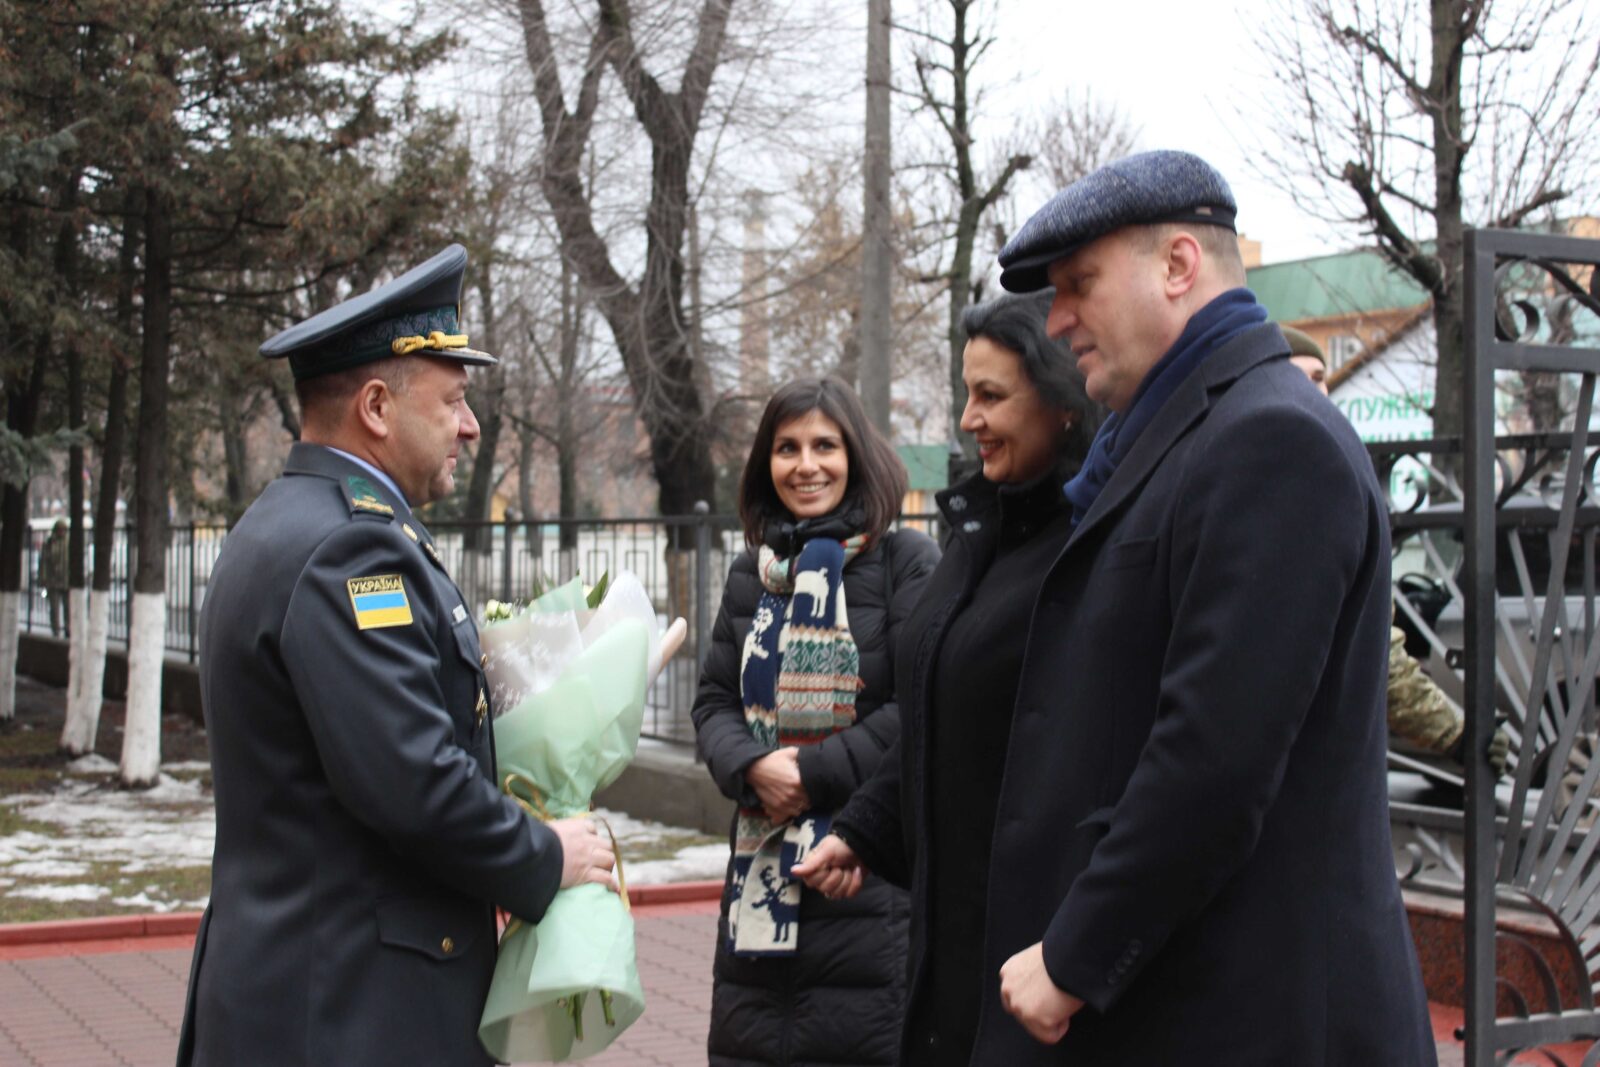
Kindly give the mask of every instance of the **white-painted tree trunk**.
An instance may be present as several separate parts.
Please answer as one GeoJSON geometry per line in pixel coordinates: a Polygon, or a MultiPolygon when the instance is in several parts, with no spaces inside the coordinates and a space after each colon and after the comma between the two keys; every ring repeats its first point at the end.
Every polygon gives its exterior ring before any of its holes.
{"type": "Polygon", "coordinates": [[[16,591],[0,592],[0,722],[10,721],[16,716],[16,682],[19,647],[19,636],[21,593],[16,591]]]}
{"type": "Polygon", "coordinates": [[[65,720],[60,746],[75,757],[93,751],[100,717],[109,625],[110,593],[73,590],[71,658],[72,659],[65,720]]]}
{"type": "Polygon", "coordinates": [[[128,675],[125,728],[119,776],[126,787],[140,788],[156,784],[160,765],[161,700],[166,612],[165,593],[151,593],[134,593],[128,651],[128,675]]]}

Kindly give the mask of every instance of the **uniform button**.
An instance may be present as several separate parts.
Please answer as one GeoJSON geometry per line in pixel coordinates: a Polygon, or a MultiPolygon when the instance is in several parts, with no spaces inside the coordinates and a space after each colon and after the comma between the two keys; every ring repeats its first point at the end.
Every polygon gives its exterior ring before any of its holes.
{"type": "Polygon", "coordinates": [[[482,653],[480,656],[480,666],[486,667],[488,659],[487,653],[482,653]]]}
{"type": "Polygon", "coordinates": [[[447,955],[452,954],[455,947],[453,939],[447,936],[442,939],[440,946],[442,952],[447,955]]]}

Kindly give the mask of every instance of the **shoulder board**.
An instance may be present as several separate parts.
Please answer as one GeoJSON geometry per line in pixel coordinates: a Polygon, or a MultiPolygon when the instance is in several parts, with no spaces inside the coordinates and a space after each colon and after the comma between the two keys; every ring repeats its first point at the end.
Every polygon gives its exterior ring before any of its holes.
{"type": "Polygon", "coordinates": [[[366,477],[359,475],[349,475],[342,480],[341,485],[347,497],[352,517],[368,517],[391,521],[394,517],[394,508],[383,500],[376,489],[366,477]]]}

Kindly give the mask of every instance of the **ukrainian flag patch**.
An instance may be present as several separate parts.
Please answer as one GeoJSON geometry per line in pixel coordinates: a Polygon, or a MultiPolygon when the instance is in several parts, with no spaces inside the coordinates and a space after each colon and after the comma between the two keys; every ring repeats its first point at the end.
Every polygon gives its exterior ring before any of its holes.
{"type": "Polygon", "coordinates": [[[348,579],[347,585],[358,628],[362,630],[409,625],[414,621],[401,575],[381,575],[348,579]]]}

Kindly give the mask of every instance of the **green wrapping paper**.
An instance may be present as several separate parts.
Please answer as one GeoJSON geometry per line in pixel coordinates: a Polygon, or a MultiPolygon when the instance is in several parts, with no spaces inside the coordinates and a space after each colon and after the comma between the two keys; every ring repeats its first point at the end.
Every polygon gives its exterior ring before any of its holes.
{"type": "MultiPolygon", "coordinates": [[[[541,921],[534,925],[513,921],[503,939],[478,1034],[485,1048],[500,1062],[578,1060],[602,1051],[643,1013],[645,1003],[636,965],[633,921],[623,897],[598,884],[586,884],[559,891],[541,921]]],[[[525,698],[494,722],[499,778],[509,791],[554,820],[588,812],[593,794],[615,780],[634,756],[641,727],[648,676],[651,624],[631,615],[612,619],[603,633],[592,639],[549,687],[525,698]]],[[[541,600],[531,610],[566,609],[565,601],[541,600]]]]}

